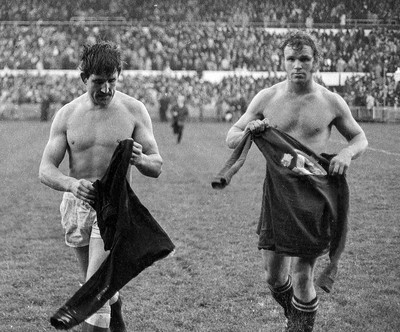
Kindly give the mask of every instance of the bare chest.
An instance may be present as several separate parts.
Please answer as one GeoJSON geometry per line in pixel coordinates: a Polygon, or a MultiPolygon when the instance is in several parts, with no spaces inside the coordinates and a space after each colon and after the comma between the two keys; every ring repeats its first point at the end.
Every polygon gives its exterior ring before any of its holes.
{"type": "Polygon", "coordinates": [[[313,98],[295,99],[291,100],[289,99],[281,98],[271,102],[264,112],[264,116],[270,119],[271,123],[283,131],[296,138],[306,144],[311,145],[324,145],[329,138],[331,130],[331,125],[334,118],[334,113],[326,102],[313,98]]]}
{"type": "Polygon", "coordinates": [[[115,114],[107,113],[106,115],[99,112],[93,112],[88,114],[81,114],[70,119],[67,131],[67,138],[69,146],[72,151],[81,152],[93,148],[105,148],[114,149],[117,145],[119,140],[122,140],[131,137],[134,129],[134,124],[129,115],[115,114]]]}

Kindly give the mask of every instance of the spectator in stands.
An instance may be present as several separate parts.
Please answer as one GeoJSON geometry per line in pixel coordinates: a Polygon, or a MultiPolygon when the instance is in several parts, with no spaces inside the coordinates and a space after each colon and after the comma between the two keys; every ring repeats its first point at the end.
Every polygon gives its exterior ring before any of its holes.
{"type": "MultiPolygon", "coordinates": [[[[219,97],[223,99],[223,107],[222,116],[227,112],[227,108],[232,96],[236,96],[238,91],[247,100],[251,100],[262,87],[270,86],[284,79],[284,77],[269,76],[265,72],[265,76],[257,78],[251,75],[243,76],[239,82],[237,76],[227,76],[220,82],[214,82],[200,81],[197,76],[184,76],[178,78],[170,74],[165,73],[158,75],[145,76],[138,74],[133,75],[122,75],[119,84],[120,90],[140,100],[144,100],[152,116],[159,118],[159,101],[162,87],[168,86],[172,100],[176,98],[174,91],[178,91],[180,87],[184,95],[191,96],[194,91],[202,91],[202,100],[192,97],[188,98],[188,106],[190,114],[194,117],[198,118],[199,105],[209,105],[219,97]]],[[[8,73],[0,78],[0,88],[3,107],[10,108],[11,104],[18,105],[24,103],[40,104],[42,91],[51,91],[54,96],[54,104],[63,105],[85,92],[76,77],[65,74],[59,75],[55,73],[36,76],[8,73]]],[[[365,105],[365,91],[368,86],[375,99],[377,106],[383,105],[383,96],[379,93],[383,88],[383,83],[379,83],[373,75],[369,74],[363,75],[356,74],[346,80],[345,85],[339,92],[346,100],[350,106],[358,106],[365,105]],[[357,105],[354,103],[357,92],[357,105]]],[[[395,75],[387,77],[387,91],[386,106],[390,107],[394,106],[395,99],[400,97],[400,84],[396,84],[395,75]]],[[[316,76],[316,80],[321,84],[324,83],[316,76]]],[[[216,105],[214,109],[216,115],[217,109],[216,105]]]]}
{"type": "Polygon", "coordinates": [[[366,100],[365,102],[367,110],[368,118],[373,119],[374,115],[375,101],[375,99],[372,94],[371,91],[367,90],[366,100]]]}
{"type": "MultiPolygon", "coordinates": [[[[94,26],[90,28],[77,25],[59,26],[20,26],[0,25],[0,31],[8,43],[0,45],[0,50],[4,56],[0,58],[0,67],[14,69],[73,69],[79,64],[76,55],[79,44],[88,40],[110,36],[125,45],[124,58],[126,69],[162,70],[168,68],[172,70],[229,70],[242,69],[262,71],[277,71],[280,67],[280,59],[272,52],[281,37],[260,27],[247,26],[243,28],[227,25],[217,31],[202,23],[200,30],[194,25],[178,23],[171,23],[169,29],[151,24],[147,26],[122,26],[117,28],[113,26],[94,26]],[[77,40],[70,40],[69,35],[75,35],[77,40]],[[192,43],[192,35],[197,43],[192,43]]],[[[357,71],[371,72],[371,61],[379,67],[386,61],[385,72],[393,72],[400,59],[396,45],[400,39],[400,33],[396,31],[389,31],[382,29],[373,29],[367,36],[362,28],[328,33],[320,31],[313,32],[322,42],[323,57],[327,61],[321,66],[320,71],[354,71],[354,63],[357,63],[357,71]],[[387,36],[390,36],[390,41],[386,43],[387,36]]]]}
{"type": "Polygon", "coordinates": [[[146,17],[146,22],[154,22],[158,23],[180,21],[193,22],[195,18],[199,21],[222,22],[240,22],[243,26],[250,22],[261,23],[281,22],[285,27],[285,23],[305,23],[310,11],[315,23],[332,23],[343,24],[343,15],[346,19],[359,19],[380,20],[384,23],[392,23],[391,20],[398,20],[400,9],[398,2],[387,0],[378,2],[369,0],[365,1],[311,1],[301,0],[294,2],[290,0],[279,0],[257,1],[242,0],[233,3],[228,0],[221,0],[217,2],[213,0],[165,0],[161,2],[149,1],[136,1],[132,2],[127,0],[118,0],[110,2],[102,2],[90,0],[77,3],[60,0],[53,0],[51,6],[41,0],[16,0],[12,2],[0,2],[0,19],[4,21],[16,20],[29,21],[57,21],[82,20],[89,17],[94,17],[98,19],[102,17],[109,17],[128,21],[133,20],[139,21],[146,17]],[[238,20],[237,13],[241,14],[238,20]]]}

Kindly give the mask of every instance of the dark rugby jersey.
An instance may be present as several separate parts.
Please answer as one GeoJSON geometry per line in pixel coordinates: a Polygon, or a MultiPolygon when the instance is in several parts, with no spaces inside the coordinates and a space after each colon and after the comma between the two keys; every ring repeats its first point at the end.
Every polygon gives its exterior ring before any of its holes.
{"type": "Polygon", "coordinates": [[[263,132],[257,135],[246,132],[226,164],[212,181],[212,187],[221,189],[230,183],[232,177],[242,166],[253,141],[258,147],[267,161],[267,168],[263,191],[263,196],[261,213],[257,231],[259,235],[259,248],[273,250],[278,253],[299,257],[317,257],[329,251],[331,266],[323,273],[328,273],[330,280],[326,280],[330,285],[320,285],[325,291],[329,292],[336,274],[337,264],[344,249],[347,233],[349,198],[349,191],[345,176],[329,176],[328,172],[330,160],[333,155],[318,155],[294,138],[276,128],[270,127],[263,132]]]}

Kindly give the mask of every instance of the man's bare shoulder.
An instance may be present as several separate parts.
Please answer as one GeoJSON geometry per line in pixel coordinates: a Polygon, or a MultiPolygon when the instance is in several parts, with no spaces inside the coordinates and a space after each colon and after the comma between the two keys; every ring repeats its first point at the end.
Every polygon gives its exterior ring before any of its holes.
{"type": "Polygon", "coordinates": [[[343,112],[348,112],[349,108],[347,104],[343,98],[337,93],[333,91],[331,91],[326,88],[322,86],[319,86],[319,88],[322,98],[327,101],[331,109],[335,111],[337,115],[343,114],[343,112]]]}
{"type": "Polygon", "coordinates": [[[321,94],[323,98],[332,99],[334,101],[339,95],[335,92],[332,91],[321,85],[317,84],[317,92],[318,90],[321,94]]]}
{"type": "Polygon", "coordinates": [[[279,96],[285,89],[285,82],[281,82],[269,87],[265,88],[259,91],[255,96],[251,102],[248,108],[248,113],[249,113],[261,118],[265,115],[264,113],[266,108],[268,108],[272,100],[275,100],[277,96],[279,96]]]}
{"type": "Polygon", "coordinates": [[[142,102],[135,98],[119,91],[116,92],[116,98],[117,96],[119,102],[124,106],[134,115],[139,115],[140,113],[147,112],[146,108],[142,102]]]}
{"type": "Polygon", "coordinates": [[[79,97],[64,105],[56,112],[52,125],[54,127],[62,128],[66,129],[69,120],[73,115],[75,111],[79,106],[82,102],[78,100],[82,97],[79,97]]]}
{"type": "Polygon", "coordinates": [[[57,116],[60,118],[66,119],[70,117],[77,110],[78,110],[84,106],[86,98],[86,94],[83,94],[66,104],[61,107],[57,112],[57,116]]]}
{"type": "Polygon", "coordinates": [[[258,98],[263,99],[269,99],[273,97],[279,93],[286,90],[286,83],[287,82],[283,81],[273,85],[270,87],[265,88],[259,91],[258,95],[257,93],[258,98]]]}

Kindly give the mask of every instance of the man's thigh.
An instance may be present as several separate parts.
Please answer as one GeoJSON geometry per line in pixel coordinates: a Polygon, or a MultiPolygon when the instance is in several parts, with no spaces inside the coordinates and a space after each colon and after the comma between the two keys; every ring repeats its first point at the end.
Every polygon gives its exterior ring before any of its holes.
{"type": "Polygon", "coordinates": [[[293,273],[296,274],[296,273],[303,274],[307,274],[310,276],[314,275],[313,274],[317,259],[317,258],[294,257],[293,257],[292,260],[293,273]]]}

